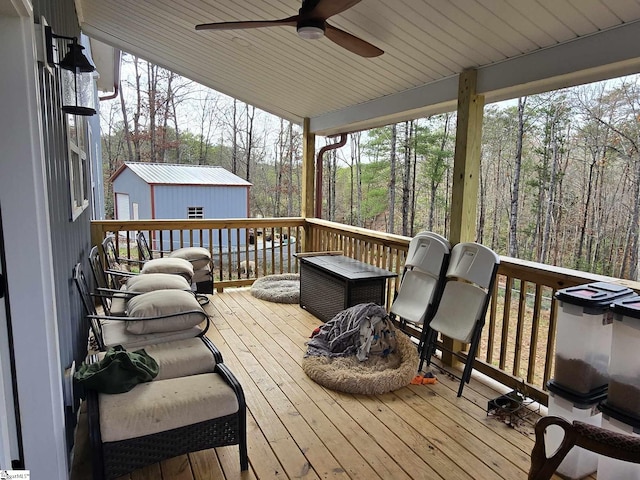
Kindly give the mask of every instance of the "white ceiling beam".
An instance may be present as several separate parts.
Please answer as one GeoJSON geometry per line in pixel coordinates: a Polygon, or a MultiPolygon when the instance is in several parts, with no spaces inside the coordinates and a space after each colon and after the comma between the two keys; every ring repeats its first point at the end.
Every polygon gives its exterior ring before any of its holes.
{"type": "MultiPolygon", "coordinates": [[[[634,22],[540,50],[498,63],[478,68],[477,94],[483,94],[487,103],[588,83],[640,72],[640,22],[634,22]]],[[[334,135],[338,133],[367,129],[409,119],[456,110],[458,77],[455,76],[351,107],[310,118],[310,130],[317,135],[334,135]]]]}

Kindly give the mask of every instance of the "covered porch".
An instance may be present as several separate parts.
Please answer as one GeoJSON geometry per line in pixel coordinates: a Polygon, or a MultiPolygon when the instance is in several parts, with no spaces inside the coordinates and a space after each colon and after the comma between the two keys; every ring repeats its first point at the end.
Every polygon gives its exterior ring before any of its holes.
{"type": "MultiPolygon", "coordinates": [[[[302,210],[296,219],[237,219],[186,226],[168,220],[166,230],[241,230],[249,228],[292,228],[305,251],[339,249],[354,257],[398,272],[409,239],[328,223],[316,217],[315,136],[339,134],[456,109],[458,121],[449,238],[453,243],[474,240],[483,107],[485,103],[640,71],[640,3],[593,1],[585,5],[572,1],[495,3],[473,0],[451,3],[402,1],[394,8],[387,2],[367,0],[331,21],[385,49],[385,56],[373,61],[355,58],[325,42],[310,47],[284,29],[256,33],[256,37],[200,35],[193,26],[202,22],[285,17],[296,12],[299,2],[275,0],[266,2],[133,2],[0,0],[0,58],[5,66],[0,96],[8,114],[0,118],[0,142],[3,148],[0,200],[2,211],[0,337],[0,411],[15,422],[0,426],[1,465],[30,469],[33,477],[68,478],[76,398],[65,397],[71,363],[82,358],[86,330],[80,302],[69,279],[74,263],[86,260],[89,249],[104,232],[165,230],[161,223],[91,223],[91,208],[69,217],[68,119],[60,108],[60,76],[58,70],[44,66],[38,51],[43,17],[58,34],[79,35],[80,31],[117,49],[122,49],[304,126],[302,210]]],[[[495,479],[498,464],[514,478],[525,477],[532,440],[485,417],[484,404],[497,393],[473,380],[462,399],[454,399],[453,382],[441,374],[438,386],[409,387],[391,395],[366,400],[334,394],[309,383],[296,368],[306,332],[318,322],[297,307],[280,307],[268,316],[241,291],[231,292],[230,287],[249,285],[253,280],[232,275],[234,252],[220,252],[214,320],[219,323],[211,334],[241,379],[251,401],[252,475],[261,478],[307,475],[375,476],[379,468],[410,476],[410,468],[447,478],[468,478],[472,471],[495,479]],[[401,460],[385,466],[372,457],[368,449],[401,460]],[[285,345],[293,349],[272,365],[271,360],[285,345]],[[260,327],[272,344],[254,336],[253,329],[260,327]],[[495,455],[490,455],[485,437],[495,440],[495,455]],[[342,424],[329,414],[336,409],[342,419],[355,421],[342,424]],[[353,465],[344,459],[346,451],[355,452],[353,465]],[[368,428],[377,428],[374,443],[368,428]]],[[[545,404],[544,382],[551,376],[555,325],[553,294],[557,289],[602,278],[584,273],[504,258],[485,333],[485,346],[474,366],[510,389],[525,383],[531,396],[545,404]]],[[[190,459],[189,470],[223,471],[227,478],[234,478],[235,451],[190,459]]],[[[166,479],[185,476],[184,458],[168,462],[166,479]]],[[[282,255],[291,249],[271,249],[268,255],[282,255]]],[[[158,478],[156,469],[140,478],[158,478]]],[[[84,186],[91,192],[88,174],[84,186]]],[[[390,283],[388,299],[396,288],[390,283]]]]}

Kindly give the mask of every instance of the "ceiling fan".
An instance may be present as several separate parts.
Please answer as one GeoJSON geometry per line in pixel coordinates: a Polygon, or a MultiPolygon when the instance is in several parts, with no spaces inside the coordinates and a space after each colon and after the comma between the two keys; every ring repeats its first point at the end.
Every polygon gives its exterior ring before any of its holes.
{"type": "Polygon", "coordinates": [[[295,26],[299,37],[306,39],[318,39],[324,36],[340,46],[354,53],[364,57],[375,57],[385,53],[381,49],[349,33],[327,23],[327,19],[352,7],[362,0],[303,0],[298,14],[287,18],[275,20],[241,21],[210,23],[196,25],[195,30],[221,30],[244,29],[278,26],[295,26]]]}

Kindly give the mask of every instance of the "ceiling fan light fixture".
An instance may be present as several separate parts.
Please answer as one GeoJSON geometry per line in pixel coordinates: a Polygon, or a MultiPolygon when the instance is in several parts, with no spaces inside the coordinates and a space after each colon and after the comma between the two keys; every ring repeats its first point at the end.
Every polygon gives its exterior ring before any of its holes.
{"type": "Polygon", "coordinates": [[[310,20],[303,23],[302,22],[297,25],[297,32],[300,37],[304,39],[308,39],[312,40],[319,39],[323,37],[325,33],[324,21],[316,21],[310,20]]]}

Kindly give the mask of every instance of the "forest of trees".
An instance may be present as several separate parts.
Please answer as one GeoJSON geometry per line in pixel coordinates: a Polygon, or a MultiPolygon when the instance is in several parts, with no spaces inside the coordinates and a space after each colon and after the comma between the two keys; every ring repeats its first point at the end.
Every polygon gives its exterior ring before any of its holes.
{"type": "MultiPolygon", "coordinates": [[[[640,211],[640,77],[634,76],[516,99],[485,106],[476,240],[504,255],[623,278],[637,279],[640,211]]],[[[124,161],[133,161],[219,165],[252,182],[250,205],[252,217],[300,216],[301,150],[301,128],[136,58],[125,55],[119,98],[101,104],[103,157],[108,217],[113,213],[111,188],[107,180],[124,161]]],[[[328,152],[323,160],[323,219],[409,236],[426,229],[447,235],[456,121],[454,112],[350,134],[345,147],[328,152]]],[[[317,148],[337,140],[317,138],[317,148]]]]}

